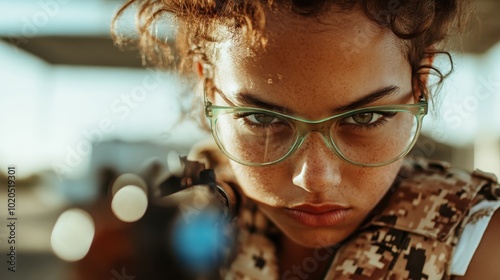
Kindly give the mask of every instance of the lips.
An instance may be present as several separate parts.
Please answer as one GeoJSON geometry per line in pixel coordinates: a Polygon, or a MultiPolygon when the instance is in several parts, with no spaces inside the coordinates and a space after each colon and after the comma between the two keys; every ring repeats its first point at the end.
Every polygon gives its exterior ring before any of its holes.
{"type": "Polygon", "coordinates": [[[352,209],[340,205],[332,204],[323,204],[319,205],[311,204],[303,204],[290,208],[285,208],[285,214],[292,219],[297,222],[304,225],[309,226],[315,227],[334,226],[338,225],[345,221],[352,209]]]}

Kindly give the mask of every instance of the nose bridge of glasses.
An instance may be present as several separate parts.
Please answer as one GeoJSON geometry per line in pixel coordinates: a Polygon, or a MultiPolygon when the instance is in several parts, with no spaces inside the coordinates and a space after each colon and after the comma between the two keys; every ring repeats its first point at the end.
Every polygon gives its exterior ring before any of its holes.
{"type": "Polygon", "coordinates": [[[300,122],[296,124],[299,136],[301,139],[300,143],[301,145],[312,133],[316,133],[321,134],[325,144],[331,149],[333,148],[330,138],[330,129],[333,123],[332,121],[327,121],[323,122],[300,122]]]}
{"type": "Polygon", "coordinates": [[[303,122],[305,121],[296,122],[296,126],[299,134],[303,137],[305,137],[309,134],[313,132],[317,132],[321,134],[326,137],[329,137],[330,129],[333,124],[333,120],[325,120],[327,121],[315,122],[303,122]]]}

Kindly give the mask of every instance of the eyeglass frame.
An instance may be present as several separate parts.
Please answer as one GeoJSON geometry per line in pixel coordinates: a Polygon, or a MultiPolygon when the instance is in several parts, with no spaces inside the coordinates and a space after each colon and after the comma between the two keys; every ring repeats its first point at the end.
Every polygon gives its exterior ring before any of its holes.
{"type": "Polygon", "coordinates": [[[211,86],[214,91],[219,93],[227,102],[235,106],[222,106],[214,105],[207,98],[207,91],[211,78],[205,78],[203,88],[205,111],[205,115],[210,122],[210,128],[213,136],[216,143],[223,153],[231,159],[243,165],[255,167],[272,165],[283,161],[294,153],[302,144],[310,133],[319,131],[327,145],[338,157],[347,162],[357,166],[368,167],[378,167],[390,164],[400,159],[408,154],[417,141],[420,133],[424,116],[428,113],[428,103],[424,94],[419,95],[419,103],[372,106],[351,110],[318,120],[310,120],[266,109],[234,105],[218,88],[213,85],[211,86]],[[414,137],[408,147],[403,152],[393,159],[380,163],[359,163],[349,159],[342,154],[331,134],[331,128],[334,123],[343,117],[351,115],[366,113],[366,112],[373,113],[378,111],[391,112],[409,112],[417,119],[417,126],[414,137]],[[269,114],[286,120],[290,123],[294,125],[295,131],[294,139],[288,152],[276,160],[264,163],[255,163],[243,161],[230,154],[223,146],[214,128],[219,115],[240,112],[242,111],[249,113],[260,113],[269,114]],[[323,125],[325,123],[329,125],[323,125]]]}

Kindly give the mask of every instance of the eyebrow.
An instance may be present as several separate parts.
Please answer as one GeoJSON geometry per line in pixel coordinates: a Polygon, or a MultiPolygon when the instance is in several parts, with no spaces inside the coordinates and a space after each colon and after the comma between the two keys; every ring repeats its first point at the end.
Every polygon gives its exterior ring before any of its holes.
{"type": "MultiPolygon", "coordinates": [[[[352,110],[357,109],[381,99],[397,93],[401,89],[397,86],[388,86],[376,90],[351,102],[347,104],[336,107],[331,110],[333,114],[352,110]]],[[[236,99],[238,103],[247,106],[253,106],[274,111],[278,111],[285,114],[293,114],[293,110],[286,107],[275,104],[271,102],[265,101],[248,92],[240,92],[236,94],[236,99]]]]}
{"type": "Polygon", "coordinates": [[[372,92],[365,96],[361,97],[354,101],[353,101],[348,104],[337,107],[333,109],[333,112],[341,112],[348,111],[356,109],[363,107],[383,98],[393,95],[401,89],[397,86],[388,86],[376,90],[372,92]]]}
{"type": "Polygon", "coordinates": [[[286,107],[275,104],[271,102],[265,101],[257,97],[250,93],[246,92],[241,92],[236,95],[236,99],[239,104],[242,104],[246,106],[253,106],[264,109],[275,111],[286,114],[293,114],[293,110],[290,109],[286,107]]]}

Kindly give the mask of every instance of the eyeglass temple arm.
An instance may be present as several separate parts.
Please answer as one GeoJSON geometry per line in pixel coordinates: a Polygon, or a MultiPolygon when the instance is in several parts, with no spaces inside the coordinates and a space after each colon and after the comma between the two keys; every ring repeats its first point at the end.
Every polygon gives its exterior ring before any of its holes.
{"type": "Polygon", "coordinates": [[[208,78],[205,78],[204,83],[204,102],[205,106],[209,106],[212,105],[212,102],[208,100],[206,94],[210,87],[211,89],[212,90],[217,91],[219,94],[223,99],[223,100],[231,106],[238,106],[233,102],[223,93],[212,85],[211,84],[212,79],[208,78]]]}

